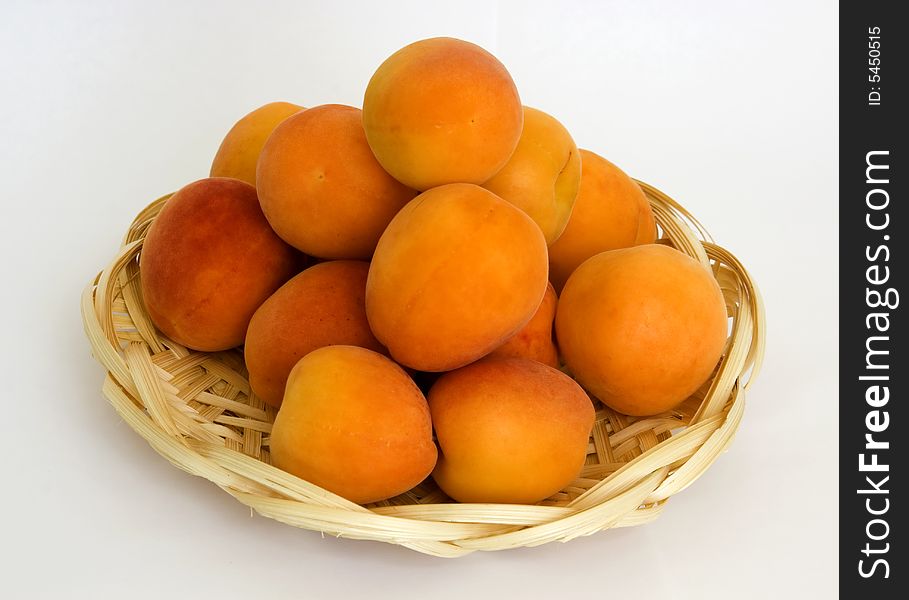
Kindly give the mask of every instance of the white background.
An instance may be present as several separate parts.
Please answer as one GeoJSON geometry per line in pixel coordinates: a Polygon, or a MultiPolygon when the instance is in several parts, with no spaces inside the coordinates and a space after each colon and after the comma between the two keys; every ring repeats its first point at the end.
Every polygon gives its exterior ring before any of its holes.
{"type": "Polygon", "coordinates": [[[3,395],[0,573],[6,598],[121,597],[218,598],[493,597],[829,598],[835,595],[837,375],[836,3],[819,1],[609,2],[576,3],[460,0],[432,7],[430,2],[249,2],[2,2],[0,6],[0,241],[3,395]],[[406,43],[437,34],[462,37],[487,47],[510,68],[525,103],[557,115],[579,142],[681,200],[749,267],[765,294],[770,341],[764,371],[749,395],[744,422],[731,449],[694,485],[671,500],[660,520],[643,527],[610,531],[563,544],[444,560],[379,543],[326,538],[256,516],[210,483],[174,469],[119,420],[100,393],[102,370],[91,358],[77,308],[82,287],[112,258],[131,219],[148,201],[205,175],[221,138],[237,118],[266,101],[287,100],[309,106],[330,102],[359,105],[370,74],[387,55],[406,43]]]}

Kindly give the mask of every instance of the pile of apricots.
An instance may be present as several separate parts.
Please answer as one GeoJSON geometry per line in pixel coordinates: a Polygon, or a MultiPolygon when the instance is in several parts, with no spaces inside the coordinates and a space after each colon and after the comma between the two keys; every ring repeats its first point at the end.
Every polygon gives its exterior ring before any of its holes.
{"type": "Polygon", "coordinates": [[[140,257],[143,300],[154,325],[171,342],[210,353],[242,346],[252,394],[278,410],[269,443],[273,465],[359,504],[372,503],[404,493],[430,476],[447,495],[459,502],[536,503],[573,483],[584,464],[595,415],[594,401],[631,416],[657,415],[678,406],[709,378],[724,350],[728,317],[720,288],[708,268],[658,240],[654,214],[640,186],[614,164],[591,151],[578,149],[565,126],[547,113],[523,105],[510,74],[495,57],[475,44],[451,38],[433,38],[407,45],[383,62],[367,84],[362,108],[333,104],[308,108],[284,102],[267,104],[246,115],[229,130],[214,158],[209,177],[186,185],[168,199],[148,231],[140,257]]]}

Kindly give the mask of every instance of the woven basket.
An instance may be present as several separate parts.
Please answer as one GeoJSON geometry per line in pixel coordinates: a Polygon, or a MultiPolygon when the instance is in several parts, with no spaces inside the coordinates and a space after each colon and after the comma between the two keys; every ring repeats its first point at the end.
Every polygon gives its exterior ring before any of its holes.
{"type": "Polygon", "coordinates": [[[610,528],[643,524],[657,518],[669,497],[695,481],[731,442],[744,411],[744,393],[758,372],[764,347],[764,318],[760,295],[743,266],[729,252],[714,244],[699,223],[677,203],[648,184],[641,183],[663,233],[662,243],[668,243],[711,268],[722,289],[733,325],[722,359],[708,383],[676,409],[655,417],[635,418],[619,414],[598,402],[586,463],[576,480],[556,495],[536,505],[460,504],[450,500],[429,480],[401,496],[367,506],[359,506],[270,465],[268,444],[275,411],[250,393],[241,350],[205,354],[187,349],[156,332],[144,308],[139,281],[139,256],[146,233],[168,196],[156,200],[135,218],[115,259],[87,286],[82,297],[82,320],[95,357],[108,370],[102,390],[122,418],[160,454],[182,470],[209,480],[262,515],[296,526],[337,536],[390,542],[436,556],[456,557],[478,550],[498,550],[567,540],[610,528]]]}

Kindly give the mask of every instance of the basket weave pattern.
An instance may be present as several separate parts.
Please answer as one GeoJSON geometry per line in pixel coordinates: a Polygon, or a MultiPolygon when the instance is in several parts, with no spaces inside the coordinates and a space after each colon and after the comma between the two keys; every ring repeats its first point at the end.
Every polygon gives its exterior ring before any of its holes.
{"type": "Polygon", "coordinates": [[[108,371],[101,390],[123,419],[159,453],[182,470],[210,480],[259,514],[299,527],[350,538],[378,540],[398,544],[431,555],[453,557],[479,550],[496,550],[568,540],[605,529],[643,524],[659,516],[669,497],[687,487],[706,470],[731,441],[744,413],[745,392],[759,370],[764,344],[764,318],[760,295],[743,266],[728,252],[714,243],[701,225],[677,203],[653,187],[642,183],[666,242],[711,268],[723,291],[732,327],[722,358],[712,378],[677,409],[654,417],[635,418],[622,415],[595,401],[597,411],[586,462],[578,479],[554,496],[536,505],[461,504],[452,502],[429,480],[403,495],[375,504],[361,507],[270,465],[268,440],[276,412],[250,392],[241,351],[203,353],[189,350],[165,338],[152,324],[142,304],[138,259],[147,230],[169,196],[156,200],[135,218],[115,259],[84,290],[81,307],[84,326],[95,357],[108,371]]]}

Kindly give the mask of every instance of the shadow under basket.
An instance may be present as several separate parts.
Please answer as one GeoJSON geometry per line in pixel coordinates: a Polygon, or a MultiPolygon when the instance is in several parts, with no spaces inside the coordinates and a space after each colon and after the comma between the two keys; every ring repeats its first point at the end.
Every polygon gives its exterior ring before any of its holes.
{"type": "Polygon", "coordinates": [[[553,497],[535,505],[471,504],[452,502],[429,479],[409,492],[379,503],[359,506],[270,465],[269,436],[276,411],[251,394],[241,350],[207,353],[189,350],[165,338],[154,327],[142,304],[138,259],[147,230],[169,196],[156,200],[135,218],[115,259],[86,287],[81,300],[82,319],[94,356],[108,370],[102,390],[121,417],[159,453],[185,472],[206,478],[260,514],[294,526],[341,537],[384,541],[436,556],[457,557],[478,550],[492,551],[568,540],[610,528],[644,524],[658,517],[670,497],[695,481],[730,443],[742,419],[746,390],[760,369],[765,335],[763,308],[759,293],[744,267],[733,255],[714,243],[690,212],[653,187],[639,181],[651,204],[662,233],[661,243],[669,244],[710,267],[722,290],[731,322],[730,334],[720,362],[710,380],[676,409],[658,416],[638,418],[622,415],[595,401],[596,419],[591,435],[586,463],[576,480],[553,497]]]}

